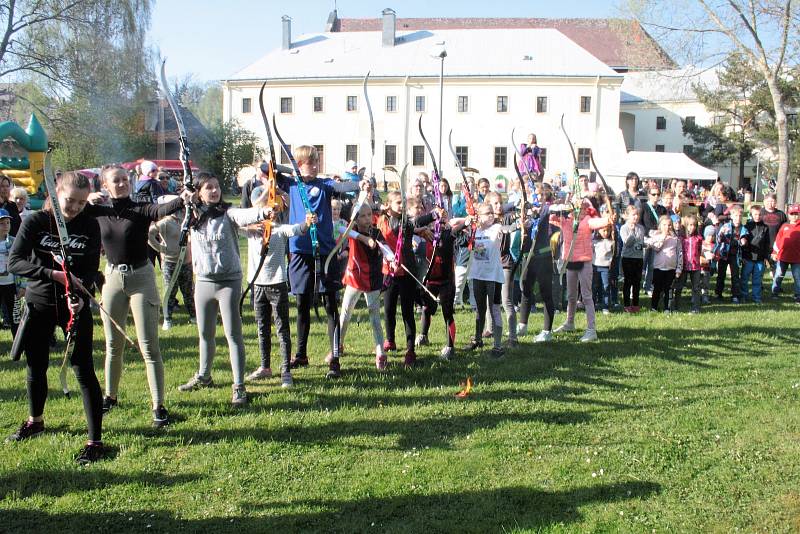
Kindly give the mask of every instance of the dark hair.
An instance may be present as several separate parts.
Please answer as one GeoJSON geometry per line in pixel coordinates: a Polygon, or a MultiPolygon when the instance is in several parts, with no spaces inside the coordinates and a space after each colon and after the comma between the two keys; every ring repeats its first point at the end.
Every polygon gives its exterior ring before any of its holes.
{"type": "Polygon", "coordinates": [[[727,201],[732,201],[736,199],[736,194],[734,190],[729,185],[725,185],[721,190],[720,193],[724,198],[727,201]]]}
{"type": "Polygon", "coordinates": [[[91,183],[89,179],[82,174],[71,172],[66,172],[61,175],[56,188],[60,188],[69,185],[78,189],[91,189],[91,183]]]}
{"type": "Polygon", "coordinates": [[[631,179],[635,179],[637,187],[638,187],[640,183],[640,179],[639,175],[635,172],[629,172],[626,176],[626,181],[630,180],[631,179]]]}
{"type": "Polygon", "coordinates": [[[541,182],[541,194],[543,202],[552,202],[554,199],[554,195],[552,187],[550,184],[545,183],[541,182]]]}
{"type": "Polygon", "coordinates": [[[9,185],[13,185],[13,182],[9,176],[2,173],[0,173],[0,183],[5,182],[3,181],[8,181],[9,185]]]}
{"type": "MultiPolygon", "coordinates": [[[[223,216],[231,206],[230,204],[221,199],[219,203],[212,205],[208,205],[208,209],[203,212],[198,219],[196,224],[199,226],[203,224],[207,219],[223,216]]],[[[219,179],[214,175],[208,172],[201,172],[194,178],[193,183],[195,190],[199,191],[203,186],[211,180],[216,180],[219,184],[219,179]]]]}
{"type": "Polygon", "coordinates": [[[444,178],[440,178],[440,182],[444,183],[445,184],[447,189],[446,193],[444,193],[444,195],[452,198],[453,194],[453,193],[448,180],[444,178]]]}

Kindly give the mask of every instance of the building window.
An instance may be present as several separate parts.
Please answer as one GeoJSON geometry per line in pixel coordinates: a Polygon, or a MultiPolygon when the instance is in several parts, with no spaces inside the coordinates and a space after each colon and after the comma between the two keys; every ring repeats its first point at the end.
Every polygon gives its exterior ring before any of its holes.
{"type": "Polygon", "coordinates": [[[358,97],[356,96],[347,96],[347,111],[357,111],[358,107],[358,97]]]}
{"type": "Polygon", "coordinates": [[[463,168],[469,166],[468,159],[468,146],[456,146],[455,148],[457,157],[463,168]]]}
{"type": "MultiPolygon", "coordinates": [[[[286,151],[282,150],[280,150],[280,163],[284,165],[290,165],[291,163],[287,155],[286,156],[286,151]]],[[[291,152],[292,148],[292,146],[291,145],[287,145],[289,151],[291,152]]]]}
{"type": "Polygon", "coordinates": [[[325,154],[323,145],[314,145],[317,151],[318,155],[318,173],[325,173],[325,154]]]}
{"type": "Polygon", "coordinates": [[[691,156],[693,152],[693,145],[683,145],[683,153],[691,157],[691,156]]]}
{"type": "Polygon", "coordinates": [[[324,107],[323,104],[323,97],[313,97],[313,111],[316,112],[323,112],[324,107]]]}
{"type": "Polygon", "coordinates": [[[506,168],[508,163],[507,152],[507,147],[494,147],[494,168],[506,168]]]}
{"type": "Polygon", "coordinates": [[[696,121],[695,116],[686,116],[684,120],[685,126],[690,127],[694,127],[696,123],[696,121]]]}
{"type": "MultiPolygon", "coordinates": [[[[358,145],[352,144],[347,144],[345,150],[345,160],[347,161],[351,160],[357,162],[358,162],[358,145]]],[[[346,171],[350,171],[350,169],[346,169],[346,171]]]]}
{"type": "Polygon", "coordinates": [[[412,148],[412,166],[425,166],[425,149],[423,145],[414,145],[412,148]]]}
{"type": "Polygon", "coordinates": [[[498,96],[496,105],[498,113],[504,113],[508,112],[508,96],[498,96]]]}
{"type": "Polygon", "coordinates": [[[469,100],[468,96],[459,96],[458,99],[458,112],[461,113],[465,113],[469,111],[469,100]]]}
{"type": "Polygon", "coordinates": [[[391,165],[397,165],[397,145],[384,145],[384,166],[391,165]]]}
{"type": "Polygon", "coordinates": [[[284,114],[292,113],[293,106],[292,97],[281,97],[280,102],[280,112],[284,114]]]}
{"type": "Polygon", "coordinates": [[[584,113],[588,113],[591,112],[591,97],[589,96],[583,96],[581,97],[580,106],[580,112],[584,113]]]}
{"type": "Polygon", "coordinates": [[[664,152],[665,150],[665,145],[661,144],[657,144],[656,146],[655,144],[655,152],[664,152]]]}
{"type": "Polygon", "coordinates": [[[386,99],[386,111],[389,112],[396,112],[397,110],[397,97],[395,96],[387,96],[386,99]]]}
{"type": "Polygon", "coordinates": [[[578,164],[578,169],[590,169],[590,156],[591,148],[578,148],[577,156],[578,164]]]}
{"type": "Polygon", "coordinates": [[[662,116],[657,116],[656,121],[656,129],[659,130],[665,130],[666,128],[666,118],[662,116]]]}
{"type": "Polygon", "coordinates": [[[251,98],[243,98],[242,97],[241,108],[243,114],[252,112],[251,111],[251,102],[252,102],[251,98]]]}
{"type": "Polygon", "coordinates": [[[539,156],[541,167],[542,170],[546,169],[547,165],[547,149],[545,148],[541,148],[540,146],[540,156],[539,156]]]}
{"type": "Polygon", "coordinates": [[[419,113],[424,112],[425,112],[426,104],[426,97],[424,96],[416,96],[415,101],[415,111],[419,113]]]}
{"type": "Polygon", "coordinates": [[[548,97],[544,96],[539,96],[541,97],[537,97],[536,108],[537,113],[546,113],[548,110],[548,97]]]}

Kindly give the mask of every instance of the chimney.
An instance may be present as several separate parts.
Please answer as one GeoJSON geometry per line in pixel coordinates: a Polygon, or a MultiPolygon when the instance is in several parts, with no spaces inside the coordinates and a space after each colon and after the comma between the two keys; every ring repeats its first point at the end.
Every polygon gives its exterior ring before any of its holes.
{"type": "Polygon", "coordinates": [[[281,21],[282,19],[282,50],[289,50],[291,47],[291,18],[287,15],[283,15],[281,21]]]}
{"type": "Polygon", "coordinates": [[[383,26],[382,33],[382,47],[391,47],[395,46],[396,18],[396,12],[390,8],[387,8],[382,11],[383,26]]]}

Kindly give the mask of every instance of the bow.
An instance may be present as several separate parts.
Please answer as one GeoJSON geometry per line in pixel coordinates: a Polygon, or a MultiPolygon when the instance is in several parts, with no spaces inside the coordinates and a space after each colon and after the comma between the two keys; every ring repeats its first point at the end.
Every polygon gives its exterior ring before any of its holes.
{"type": "Polygon", "coordinates": [[[463,167],[452,144],[452,128],[449,133],[448,140],[449,147],[453,156],[462,178],[461,190],[465,200],[467,214],[473,219],[473,220],[470,226],[470,235],[468,241],[468,248],[471,252],[474,243],[476,228],[476,213],[471,190],[470,192],[468,181],[465,175],[463,167]]]}
{"type": "MultiPolygon", "coordinates": [[[[612,197],[616,196],[613,190],[608,185],[605,179],[596,164],[593,155],[593,150],[589,151],[591,165],[594,169],[596,174],[600,179],[605,191],[605,202],[609,218],[611,218],[613,214],[612,197]]],[[[611,223],[611,234],[613,242],[612,249],[612,256],[616,256],[616,226],[611,223]]]]}
{"type": "Polygon", "coordinates": [[[375,152],[375,130],[373,114],[368,94],[367,87],[370,72],[369,70],[363,81],[363,92],[370,122],[370,145],[371,149],[370,170],[370,177],[374,176],[373,163],[375,152]]]}
{"type": "MultiPolygon", "coordinates": [[[[183,186],[191,192],[195,191],[190,162],[190,149],[186,131],[178,105],[168,87],[165,70],[166,59],[164,59],[161,66],[160,77],[163,91],[176,122],[180,149],[179,157],[183,170],[183,186]]],[[[179,239],[179,253],[175,268],[165,289],[162,304],[165,315],[169,304],[169,299],[176,284],[185,258],[189,232],[192,221],[192,203],[187,203],[182,221],[179,239]]]]}
{"type": "MultiPolygon", "coordinates": [[[[435,157],[422,129],[422,115],[420,115],[419,122],[419,131],[427,151],[431,159],[433,168],[431,179],[433,185],[435,202],[435,207],[442,208],[443,206],[440,188],[440,179],[439,172],[435,157]]],[[[431,259],[425,275],[422,281],[426,282],[434,264],[437,249],[440,243],[441,233],[441,220],[437,217],[434,223],[433,240],[433,249],[431,259]]]]}
{"type": "MultiPolygon", "coordinates": [[[[276,188],[276,180],[275,171],[277,167],[275,155],[275,150],[267,116],[265,110],[263,96],[267,82],[265,81],[261,87],[259,95],[259,103],[262,120],[267,133],[270,156],[270,160],[268,164],[268,175],[269,181],[266,207],[274,211],[281,211],[282,205],[278,203],[278,198],[276,188]]],[[[241,316],[242,314],[243,304],[247,295],[252,289],[265,262],[269,249],[269,244],[273,228],[273,222],[271,218],[263,221],[262,245],[260,253],[259,263],[251,280],[240,298],[239,305],[239,310],[241,316]]]]}
{"type": "MultiPolygon", "coordinates": [[[[573,190],[572,192],[573,196],[580,200],[578,177],[579,177],[578,162],[573,145],[564,125],[564,114],[562,114],[560,123],[561,129],[567,141],[573,160],[574,167],[573,170],[573,190]]],[[[570,262],[572,257],[577,230],[579,223],[580,203],[573,203],[576,207],[573,208],[573,233],[566,259],[559,269],[559,274],[563,275],[566,269],[566,265],[570,262]]]]}
{"type": "MultiPolygon", "coordinates": [[[[68,252],[70,240],[63,214],[57,197],[55,177],[51,165],[51,154],[49,150],[46,155],[44,167],[44,182],[50,201],[53,216],[59,239],[60,256],[54,253],[54,262],[59,265],[64,273],[65,281],[64,287],[65,297],[74,304],[79,298],[73,289],[72,282],[71,263],[72,259],[68,252]]],[[[69,317],[65,329],[65,351],[59,374],[60,383],[65,396],[69,397],[69,390],[66,379],[67,362],[71,359],[71,353],[74,348],[74,342],[77,331],[76,318],[73,309],[69,308],[69,317]]]]}
{"type": "MultiPolygon", "coordinates": [[[[272,121],[274,131],[283,150],[290,162],[296,176],[297,189],[302,203],[307,215],[314,213],[310,206],[307,190],[298,165],[290,149],[281,136],[276,123],[275,114],[273,114],[272,121]]],[[[312,223],[309,229],[309,234],[312,247],[312,254],[314,258],[313,289],[315,296],[319,294],[319,277],[321,269],[321,262],[317,232],[317,227],[316,223],[312,223]]],[[[315,310],[315,314],[319,317],[317,306],[317,298],[314,299],[315,310]]]]}
{"type": "MultiPolygon", "coordinates": [[[[398,234],[394,252],[394,260],[398,261],[398,266],[403,266],[402,248],[404,236],[404,229],[407,222],[406,195],[406,180],[408,164],[407,162],[399,176],[399,189],[402,201],[401,205],[400,224],[398,228],[398,234]]],[[[384,278],[383,290],[386,290],[397,273],[397,269],[389,271],[388,275],[384,278]]],[[[392,168],[391,171],[397,174],[396,169],[392,168]]]]}

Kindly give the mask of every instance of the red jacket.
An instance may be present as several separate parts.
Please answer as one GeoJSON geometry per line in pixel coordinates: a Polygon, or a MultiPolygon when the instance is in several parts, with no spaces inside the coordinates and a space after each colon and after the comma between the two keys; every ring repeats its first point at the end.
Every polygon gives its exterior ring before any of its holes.
{"type": "Polygon", "coordinates": [[[773,249],[776,254],[778,260],[784,262],[793,264],[800,263],[800,222],[793,223],[786,223],[781,226],[777,233],[773,249]]]}
{"type": "Polygon", "coordinates": [[[683,257],[683,271],[697,271],[701,269],[700,261],[702,250],[703,236],[698,234],[691,236],[687,236],[682,239],[683,257]]]}

